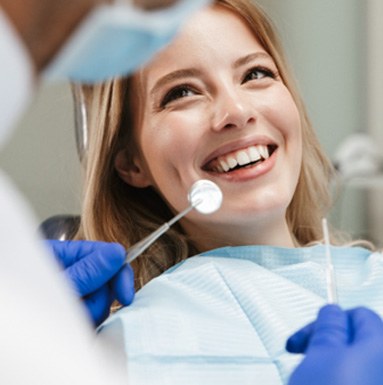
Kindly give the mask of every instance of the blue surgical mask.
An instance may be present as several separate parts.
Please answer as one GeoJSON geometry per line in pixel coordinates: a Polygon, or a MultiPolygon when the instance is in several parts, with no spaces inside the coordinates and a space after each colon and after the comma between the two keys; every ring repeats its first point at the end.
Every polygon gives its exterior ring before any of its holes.
{"type": "Polygon", "coordinates": [[[126,1],[118,1],[111,5],[103,5],[98,7],[88,16],[54,60],[48,67],[43,76],[48,80],[68,80],[89,83],[101,82],[117,76],[127,75],[148,61],[154,54],[171,41],[186,19],[190,17],[191,13],[210,3],[210,0],[178,0],[173,6],[153,11],[145,11],[126,3],[126,1]]]}

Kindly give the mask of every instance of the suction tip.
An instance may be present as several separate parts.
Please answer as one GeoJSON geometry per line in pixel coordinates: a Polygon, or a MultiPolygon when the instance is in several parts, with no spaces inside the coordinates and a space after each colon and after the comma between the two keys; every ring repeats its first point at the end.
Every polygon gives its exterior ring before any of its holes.
{"type": "Polygon", "coordinates": [[[212,181],[202,179],[195,182],[190,189],[188,197],[189,201],[197,211],[203,214],[210,214],[218,210],[221,206],[223,197],[221,189],[212,181]]]}

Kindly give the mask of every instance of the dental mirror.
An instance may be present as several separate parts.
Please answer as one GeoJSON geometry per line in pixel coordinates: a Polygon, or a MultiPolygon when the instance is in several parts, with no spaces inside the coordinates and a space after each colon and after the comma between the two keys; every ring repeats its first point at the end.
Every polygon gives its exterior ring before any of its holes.
{"type": "Polygon", "coordinates": [[[221,206],[223,197],[222,192],[218,186],[214,183],[209,180],[199,180],[194,183],[189,192],[188,197],[189,201],[197,211],[203,214],[209,214],[214,212],[218,210],[221,206]]]}
{"type": "Polygon", "coordinates": [[[165,232],[176,222],[188,213],[194,208],[202,214],[210,214],[218,210],[221,206],[223,197],[222,192],[216,184],[208,180],[198,180],[191,187],[188,194],[188,198],[190,205],[184,210],[178,214],[168,222],[164,223],[162,226],[152,233],[126,250],[126,263],[130,263],[134,260],[165,232]]]}

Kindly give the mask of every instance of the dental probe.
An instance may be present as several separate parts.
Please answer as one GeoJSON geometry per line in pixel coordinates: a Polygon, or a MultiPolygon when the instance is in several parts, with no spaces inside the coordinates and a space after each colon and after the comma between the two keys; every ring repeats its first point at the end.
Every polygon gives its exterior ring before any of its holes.
{"type": "Polygon", "coordinates": [[[334,267],[332,261],[331,253],[330,248],[329,234],[327,222],[326,218],[322,218],[322,226],[324,238],[325,247],[326,255],[326,271],[327,291],[327,295],[328,303],[333,304],[338,304],[338,298],[337,294],[334,267]]]}
{"type": "Polygon", "coordinates": [[[210,214],[218,210],[222,203],[222,193],[219,187],[214,183],[209,180],[202,179],[195,182],[190,189],[188,195],[189,206],[169,221],[164,224],[152,233],[126,250],[126,263],[130,263],[134,260],[164,233],[176,222],[188,213],[194,208],[199,212],[203,214],[210,214]]]}

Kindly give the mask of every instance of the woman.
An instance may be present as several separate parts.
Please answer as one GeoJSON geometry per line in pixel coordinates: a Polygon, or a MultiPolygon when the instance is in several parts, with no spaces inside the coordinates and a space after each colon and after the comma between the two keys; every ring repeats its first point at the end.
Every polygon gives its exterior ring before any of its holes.
{"type": "MultiPolygon", "coordinates": [[[[81,236],[90,239],[102,239],[121,242],[127,247],[144,237],[175,214],[153,188],[138,188],[126,182],[115,166],[116,162],[121,166],[122,161],[128,162],[135,148],[132,126],[139,124],[137,120],[142,119],[143,111],[136,113],[138,104],[143,102],[142,90],[138,89],[139,73],[135,77],[127,79],[119,79],[95,88],[86,87],[84,91],[89,107],[89,126],[92,132],[90,138],[84,208],[81,236]]],[[[281,48],[266,17],[255,7],[244,2],[218,2],[222,5],[236,7],[238,12],[251,19],[254,31],[265,46],[274,63],[273,68],[279,71],[278,77],[289,92],[299,115],[299,128],[302,132],[302,163],[295,193],[287,207],[286,220],[292,242],[298,246],[322,239],[321,219],[327,212],[329,205],[329,181],[332,176],[332,167],[322,151],[307,117],[303,104],[296,90],[282,54],[281,48]],[[244,9],[240,10],[241,4],[244,9]]],[[[179,261],[194,254],[198,250],[186,234],[180,233],[181,227],[175,231],[170,231],[156,243],[155,247],[137,260],[135,267],[138,287],[179,261]]],[[[175,191],[178,196],[185,197],[180,208],[186,205],[186,189],[175,191]]],[[[203,173],[199,176],[214,180],[210,174],[203,173]]],[[[257,243],[252,234],[251,243],[257,243]]],[[[185,188],[190,187],[192,179],[185,188]]],[[[237,237],[234,244],[238,244],[237,237]]]]}
{"type": "MultiPolygon", "coordinates": [[[[138,293],[134,305],[120,311],[102,326],[100,334],[114,339],[128,357],[128,372],[132,383],[162,383],[279,384],[285,382],[297,360],[283,351],[286,337],[313,317],[326,295],[323,246],[308,246],[322,239],[321,220],[329,208],[329,183],[332,176],[332,167],[321,150],[285,63],[280,45],[266,16],[255,6],[244,0],[217,0],[213,6],[196,14],[182,30],[176,40],[131,78],[117,80],[85,91],[89,93],[91,134],[87,164],[87,178],[82,228],[78,237],[119,242],[127,247],[141,239],[187,206],[187,192],[193,182],[201,178],[213,180],[221,187],[224,199],[221,210],[204,217],[194,210],[133,263],[139,289],[150,280],[138,293]]],[[[341,303],[347,306],[356,305],[361,301],[376,309],[383,309],[383,299],[369,295],[381,283],[371,270],[382,268],[376,255],[363,248],[332,248],[338,279],[341,303]],[[354,284],[366,285],[356,293],[354,284]]]]}

